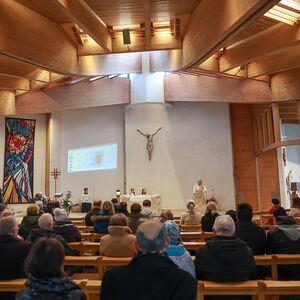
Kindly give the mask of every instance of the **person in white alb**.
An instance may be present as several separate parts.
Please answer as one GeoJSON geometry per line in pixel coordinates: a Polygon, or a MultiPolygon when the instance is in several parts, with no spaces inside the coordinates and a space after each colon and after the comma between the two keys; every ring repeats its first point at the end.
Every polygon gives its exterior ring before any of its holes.
{"type": "Polygon", "coordinates": [[[92,205],[92,198],[89,194],[88,192],[88,188],[86,188],[88,187],[84,188],[84,192],[81,197],[81,212],[87,212],[91,211],[92,205]]]}
{"type": "Polygon", "coordinates": [[[193,190],[193,201],[194,199],[196,209],[203,215],[205,211],[206,206],[207,190],[202,180],[198,180],[196,184],[194,185],[193,190]]]}

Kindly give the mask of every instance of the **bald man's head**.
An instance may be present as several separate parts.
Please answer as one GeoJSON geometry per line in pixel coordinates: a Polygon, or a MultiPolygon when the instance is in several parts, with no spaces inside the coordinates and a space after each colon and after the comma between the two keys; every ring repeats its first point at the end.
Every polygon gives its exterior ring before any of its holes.
{"type": "Polygon", "coordinates": [[[54,225],[53,215],[52,217],[52,215],[48,213],[45,213],[41,215],[38,220],[39,227],[42,229],[48,230],[52,230],[54,225]]]}
{"type": "Polygon", "coordinates": [[[154,251],[160,251],[164,250],[167,246],[167,238],[165,232],[164,226],[162,223],[155,221],[150,220],[142,223],[138,228],[136,234],[137,244],[140,250],[147,252],[154,251]]]}

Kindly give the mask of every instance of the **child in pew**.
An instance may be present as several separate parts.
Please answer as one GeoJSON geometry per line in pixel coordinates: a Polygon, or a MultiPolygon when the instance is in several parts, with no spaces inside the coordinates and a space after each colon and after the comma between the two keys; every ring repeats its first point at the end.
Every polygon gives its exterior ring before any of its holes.
{"type": "Polygon", "coordinates": [[[188,251],[184,248],[184,246],[179,244],[179,241],[180,233],[178,225],[173,221],[169,220],[167,220],[164,224],[165,230],[170,242],[169,246],[166,249],[166,253],[169,258],[180,268],[185,271],[186,271],[191,274],[195,279],[196,277],[195,272],[195,268],[194,263],[191,256],[188,251]]]}

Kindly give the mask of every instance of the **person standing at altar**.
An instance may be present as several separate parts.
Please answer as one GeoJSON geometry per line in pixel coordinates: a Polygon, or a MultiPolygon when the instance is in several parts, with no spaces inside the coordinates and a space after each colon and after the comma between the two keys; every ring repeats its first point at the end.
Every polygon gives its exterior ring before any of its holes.
{"type": "Polygon", "coordinates": [[[92,198],[89,194],[88,189],[86,186],[84,189],[84,192],[81,197],[81,212],[82,212],[85,213],[83,212],[89,213],[87,212],[91,211],[92,205],[92,198]]]}
{"type": "Polygon", "coordinates": [[[194,199],[196,209],[203,215],[205,210],[206,206],[207,190],[206,187],[201,179],[199,179],[193,188],[193,201],[194,199]]]}
{"type": "Polygon", "coordinates": [[[85,186],[84,191],[81,197],[81,202],[87,202],[91,203],[92,201],[92,199],[90,195],[89,194],[87,186],[86,188],[85,186]]]}
{"type": "Polygon", "coordinates": [[[146,188],[142,188],[141,195],[147,195],[147,193],[146,188]]]}
{"type": "Polygon", "coordinates": [[[131,188],[130,191],[130,196],[136,196],[136,193],[134,188],[131,188]]]}

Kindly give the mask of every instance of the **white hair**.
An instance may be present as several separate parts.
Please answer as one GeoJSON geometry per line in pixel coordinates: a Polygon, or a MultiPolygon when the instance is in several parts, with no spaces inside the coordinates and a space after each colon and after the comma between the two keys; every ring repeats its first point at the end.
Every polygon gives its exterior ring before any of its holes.
{"type": "Polygon", "coordinates": [[[53,222],[53,217],[52,215],[48,213],[45,213],[41,215],[38,220],[39,227],[42,229],[51,229],[53,228],[54,220],[53,222]]]}
{"type": "Polygon", "coordinates": [[[227,236],[231,237],[235,235],[235,224],[232,218],[228,215],[221,215],[223,216],[218,216],[215,221],[213,227],[213,229],[216,234],[216,235],[223,236],[227,236]]]}
{"type": "Polygon", "coordinates": [[[18,224],[16,218],[13,216],[5,216],[7,217],[2,217],[0,220],[0,234],[11,234],[16,230],[17,232],[18,228],[18,224]]]}
{"type": "Polygon", "coordinates": [[[57,208],[56,207],[53,211],[54,216],[54,220],[57,221],[64,221],[68,220],[68,218],[67,213],[65,209],[57,208]]]}

